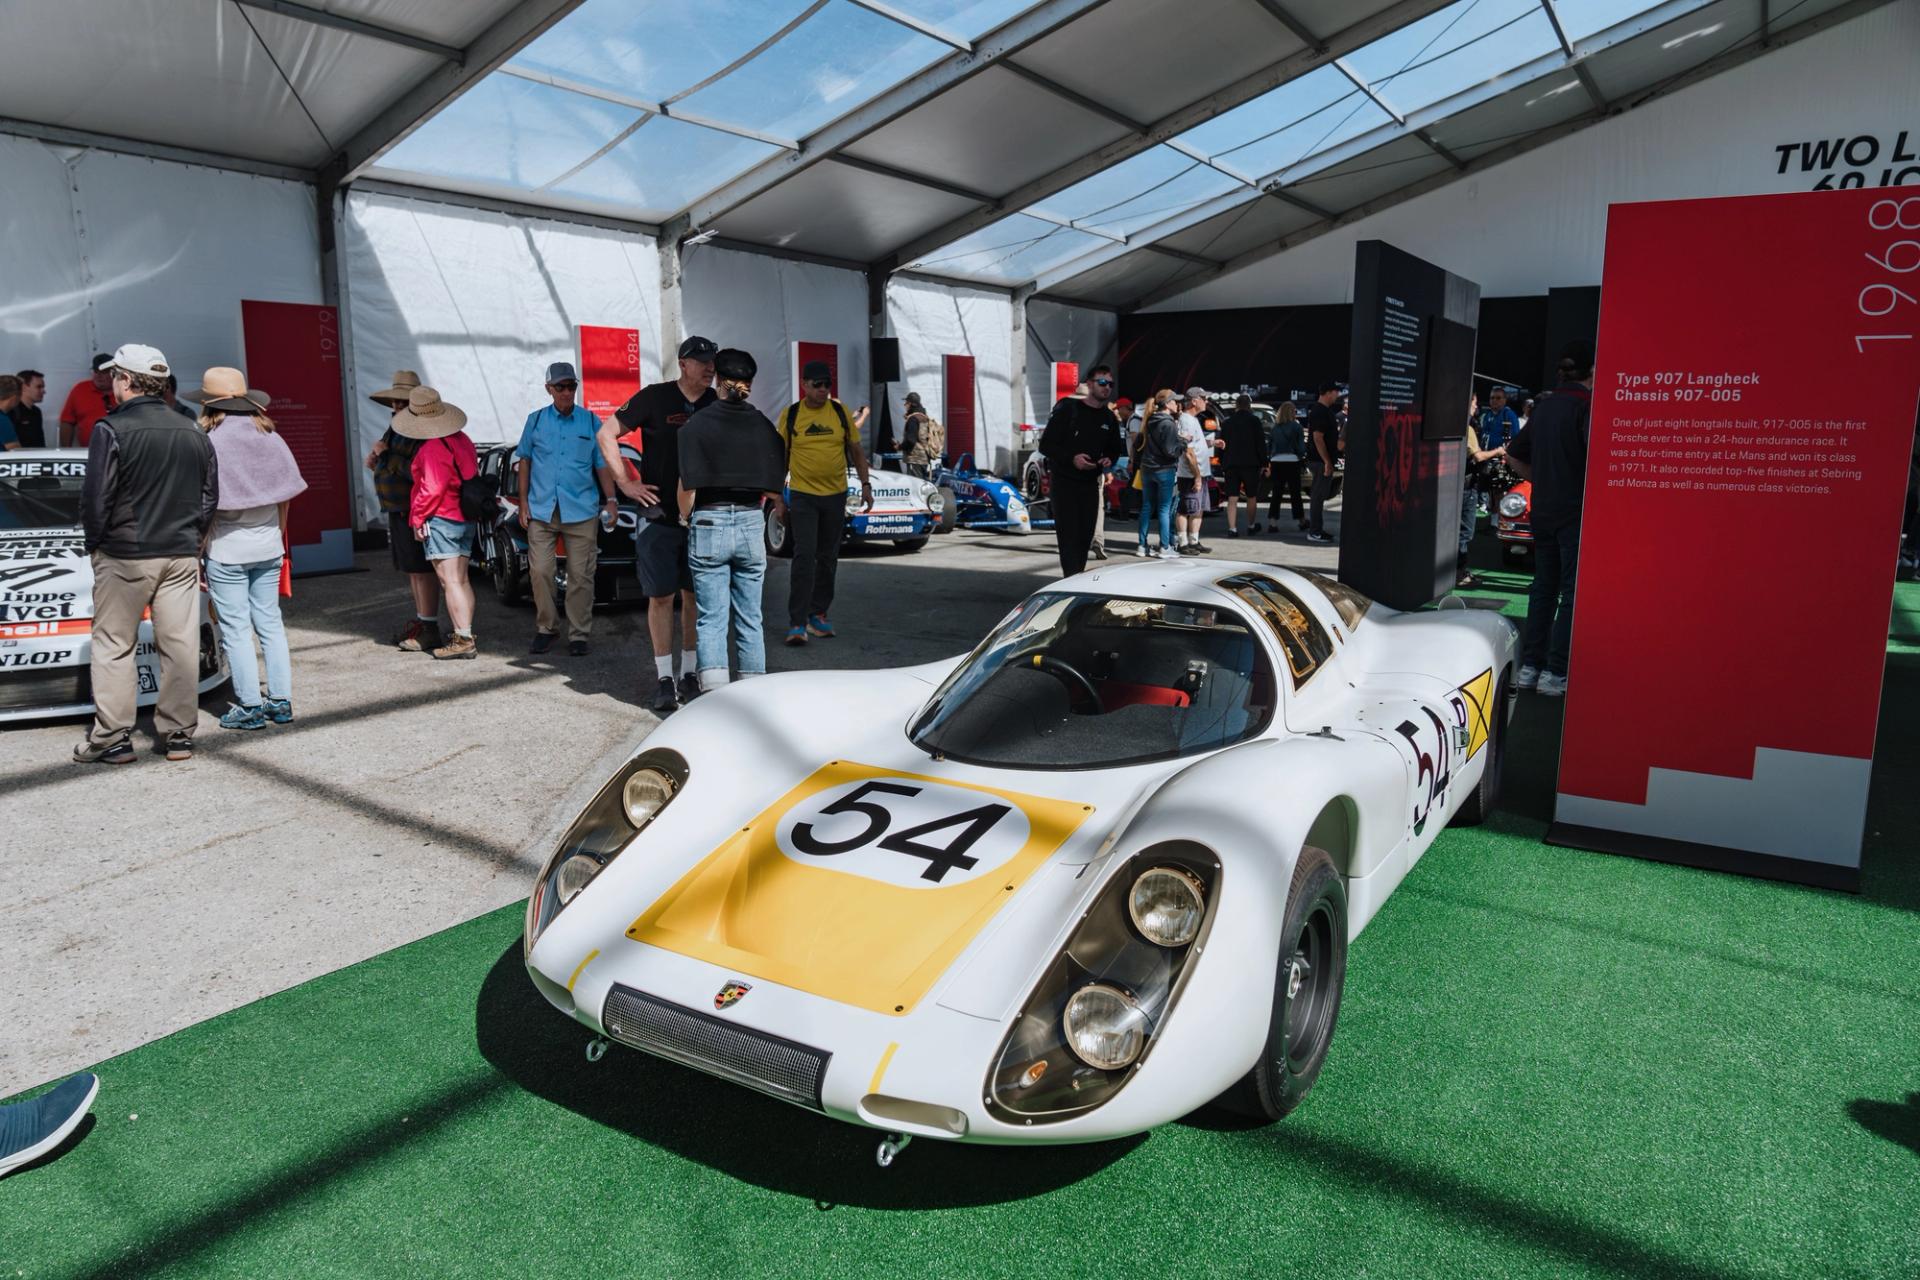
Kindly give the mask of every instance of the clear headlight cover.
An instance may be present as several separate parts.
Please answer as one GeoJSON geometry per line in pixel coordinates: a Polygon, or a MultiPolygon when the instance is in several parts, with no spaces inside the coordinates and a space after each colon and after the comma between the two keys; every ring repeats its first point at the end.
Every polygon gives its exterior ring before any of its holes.
{"type": "Polygon", "coordinates": [[[622,794],[626,817],[636,831],[644,827],[673,796],[676,787],[673,779],[662,770],[654,768],[642,768],[632,774],[625,782],[622,794]]]}
{"type": "Polygon", "coordinates": [[[1181,868],[1161,866],[1149,869],[1135,880],[1128,899],[1129,915],[1134,925],[1146,939],[1162,947],[1175,948],[1187,945],[1197,936],[1205,911],[1204,889],[1197,877],[1181,868]]]}
{"type": "Polygon", "coordinates": [[[945,500],[939,488],[933,485],[922,483],[922,496],[929,510],[937,514],[944,508],[945,500]]]}
{"type": "Polygon", "coordinates": [[[535,882],[528,901],[522,950],[529,954],[540,935],[567,904],[633,840],[640,830],[686,785],[687,763],[677,752],[657,748],[643,752],[613,775],[569,826],[535,882]]]}
{"type": "Polygon", "coordinates": [[[1516,492],[1508,492],[1499,499],[1498,509],[1500,514],[1510,519],[1517,518],[1527,513],[1528,505],[1527,498],[1523,495],[1516,492]]]}
{"type": "Polygon", "coordinates": [[[553,880],[556,897],[562,906],[570,902],[591,880],[602,868],[603,864],[592,855],[583,853],[573,855],[561,864],[553,880]]]}
{"type": "Polygon", "coordinates": [[[1063,1016],[1067,1047],[1082,1061],[1100,1070],[1120,1070],[1130,1065],[1138,1058],[1146,1040],[1147,1016],[1127,993],[1106,984],[1092,984],[1081,989],[1068,1000],[1063,1016]]]}

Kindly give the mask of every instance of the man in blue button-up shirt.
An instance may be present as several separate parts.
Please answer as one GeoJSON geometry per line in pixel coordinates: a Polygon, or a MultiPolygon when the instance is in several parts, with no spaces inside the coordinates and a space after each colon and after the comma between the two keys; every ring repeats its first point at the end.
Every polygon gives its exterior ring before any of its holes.
{"type": "Polygon", "coordinates": [[[517,491],[520,520],[526,530],[537,628],[529,651],[546,653],[556,637],[559,622],[555,605],[556,541],[564,536],[569,565],[566,604],[570,655],[583,656],[588,652],[600,518],[615,512],[614,484],[595,441],[600,422],[594,414],[576,405],[578,379],[572,364],[559,361],[548,366],[545,386],[553,402],[528,416],[516,452],[517,491]]]}

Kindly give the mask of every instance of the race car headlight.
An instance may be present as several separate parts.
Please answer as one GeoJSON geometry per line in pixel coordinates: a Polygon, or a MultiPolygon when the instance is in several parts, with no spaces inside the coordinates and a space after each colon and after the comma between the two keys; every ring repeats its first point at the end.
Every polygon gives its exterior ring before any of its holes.
{"type": "Polygon", "coordinates": [[[846,510],[851,513],[861,510],[863,503],[861,491],[856,488],[848,491],[846,502],[846,510]]]}
{"type": "Polygon", "coordinates": [[[1508,492],[1499,499],[1498,510],[1500,514],[1510,519],[1514,519],[1526,514],[1528,507],[1528,502],[1525,496],[1516,492],[1508,492]]]}
{"type": "Polygon", "coordinates": [[[1204,914],[1205,898],[1203,886],[1195,875],[1179,867],[1162,866],[1149,869],[1136,879],[1128,896],[1128,909],[1131,920],[1144,937],[1159,946],[1172,948],[1188,945],[1197,934],[1204,914]]]}
{"type": "Polygon", "coordinates": [[[1084,1063],[1105,1070],[1118,1070],[1129,1066],[1138,1058],[1146,1037],[1146,1018],[1139,1006],[1126,992],[1105,984],[1093,983],[1080,989],[1068,999],[1062,1018],[1068,1048],[1084,1063]]]}
{"type": "Polygon", "coordinates": [[[1028,1125],[1064,1120],[1093,1109],[1113,1097],[1151,1055],[1156,1036],[1177,1001],[1193,959],[1202,952],[1219,895],[1220,865],[1213,853],[1197,843],[1174,840],[1132,856],[1110,876],[1010,1026],[985,1083],[987,1112],[1006,1123],[1028,1125]]]}
{"type": "Polygon", "coordinates": [[[568,828],[534,884],[528,902],[523,939],[523,951],[529,955],[536,941],[562,909],[577,897],[686,784],[687,762],[674,751],[647,750],[626,763],[597,793],[568,828]]]}
{"type": "Polygon", "coordinates": [[[930,513],[937,515],[944,509],[945,499],[940,489],[936,486],[929,484],[922,484],[922,496],[930,513]]]}

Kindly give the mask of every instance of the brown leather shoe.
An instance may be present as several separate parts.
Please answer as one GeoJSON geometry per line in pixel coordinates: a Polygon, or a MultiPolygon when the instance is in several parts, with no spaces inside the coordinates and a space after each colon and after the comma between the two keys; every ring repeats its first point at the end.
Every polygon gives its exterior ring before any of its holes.
{"type": "Polygon", "coordinates": [[[461,636],[456,633],[446,645],[432,650],[432,655],[436,660],[473,659],[477,658],[477,647],[474,638],[470,636],[461,636]]]}

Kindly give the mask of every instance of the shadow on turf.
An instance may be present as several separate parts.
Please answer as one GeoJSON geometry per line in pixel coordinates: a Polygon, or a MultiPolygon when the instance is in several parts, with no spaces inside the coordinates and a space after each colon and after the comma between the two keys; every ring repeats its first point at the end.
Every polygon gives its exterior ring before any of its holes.
{"type": "Polygon", "coordinates": [[[1908,1094],[1904,1103],[1893,1103],[1872,1099],[1858,1099],[1848,1104],[1847,1112],[1860,1126],[1887,1140],[1904,1146],[1920,1155],[1920,1091],[1908,1094]]]}
{"type": "Polygon", "coordinates": [[[587,1118],[752,1185],[813,1201],[823,1210],[842,1205],[878,1209],[942,1209],[1013,1201],[1041,1195],[1091,1177],[1139,1146],[1142,1137],[1103,1143],[1013,1150],[920,1139],[888,1171],[876,1167],[877,1132],[816,1115],[742,1088],[617,1045],[596,1065],[583,1057],[589,1034],[548,1005],[530,984],[516,940],[493,965],[481,987],[475,1012],[478,1045],[485,1060],[516,1086],[587,1118]]]}

